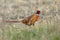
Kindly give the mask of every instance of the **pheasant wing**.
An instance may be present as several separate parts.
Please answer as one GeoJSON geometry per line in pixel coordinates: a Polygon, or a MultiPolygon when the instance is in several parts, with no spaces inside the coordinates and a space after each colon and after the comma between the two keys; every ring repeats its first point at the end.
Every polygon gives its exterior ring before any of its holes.
{"type": "Polygon", "coordinates": [[[27,25],[32,16],[28,16],[30,17],[27,17],[20,21],[22,22],[22,23],[27,25]]]}

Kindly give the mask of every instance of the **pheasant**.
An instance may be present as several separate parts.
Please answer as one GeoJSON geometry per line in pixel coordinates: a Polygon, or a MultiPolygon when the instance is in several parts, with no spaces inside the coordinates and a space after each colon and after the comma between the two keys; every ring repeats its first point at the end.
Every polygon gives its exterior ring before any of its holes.
{"type": "Polygon", "coordinates": [[[40,10],[37,10],[37,12],[30,16],[23,19],[24,20],[19,21],[13,20],[8,20],[4,22],[12,23],[16,23],[21,22],[26,25],[30,26],[35,24],[35,22],[37,22],[39,18],[40,12],[40,10]]]}
{"type": "Polygon", "coordinates": [[[40,13],[40,10],[37,10],[37,12],[30,16],[20,21],[24,24],[27,25],[29,25],[30,26],[35,24],[36,21],[38,21],[40,13]]]}

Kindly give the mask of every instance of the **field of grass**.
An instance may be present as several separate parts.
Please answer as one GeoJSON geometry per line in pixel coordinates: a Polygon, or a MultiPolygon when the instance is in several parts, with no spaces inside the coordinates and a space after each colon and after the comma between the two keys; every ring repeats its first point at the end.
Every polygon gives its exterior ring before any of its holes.
{"type": "Polygon", "coordinates": [[[0,40],[60,40],[60,0],[44,0],[46,1],[42,0],[37,0],[39,1],[35,0],[0,0],[0,40]],[[19,16],[26,17],[27,17],[33,14],[37,9],[40,9],[41,11],[41,13],[39,21],[37,21],[37,24],[36,22],[34,26],[28,26],[21,23],[5,23],[4,20],[19,20],[22,18],[19,16]]]}
{"type": "Polygon", "coordinates": [[[1,30],[0,33],[0,40],[60,40],[60,33],[59,26],[55,25],[51,25],[43,24],[42,25],[34,26],[27,26],[25,25],[22,29],[22,26],[15,26],[11,25],[11,26],[0,29],[1,30]],[[21,28],[20,29],[20,27],[21,27],[21,28]],[[2,31],[2,32],[1,33],[1,31],[2,31]]]}

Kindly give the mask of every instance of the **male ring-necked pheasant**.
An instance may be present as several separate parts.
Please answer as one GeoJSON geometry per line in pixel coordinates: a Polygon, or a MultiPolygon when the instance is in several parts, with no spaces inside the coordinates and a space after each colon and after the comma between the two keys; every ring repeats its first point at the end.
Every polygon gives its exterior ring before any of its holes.
{"type": "Polygon", "coordinates": [[[20,21],[22,22],[22,23],[30,26],[35,24],[35,22],[39,19],[40,11],[41,10],[37,10],[37,12],[30,16],[20,21]]]}

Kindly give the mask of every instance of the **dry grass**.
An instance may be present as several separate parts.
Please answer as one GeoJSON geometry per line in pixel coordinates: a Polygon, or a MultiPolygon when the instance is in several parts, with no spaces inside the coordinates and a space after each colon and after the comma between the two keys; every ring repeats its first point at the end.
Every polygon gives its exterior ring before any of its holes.
{"type": "Polygon", "coordinates": [[[44,1],[44,0],[43,1],[39,0],[38,1],[34,0],[17,0],[19,1],[15,0],[1,0],[0,3],[0,20],[1,18],[0,23],[0,40],[60,40],[60,1],[58,0],[48,0],[44,1]],[[31,15],[31,14],[37,10],[38,9],[42,10],[41,11],[40,19],[36,24],[35,22],[35,26],[29,26],[19,23],[4,23],[3,20],[20,20],[21,16],[23,17],[27,17],[31,15]]]}

